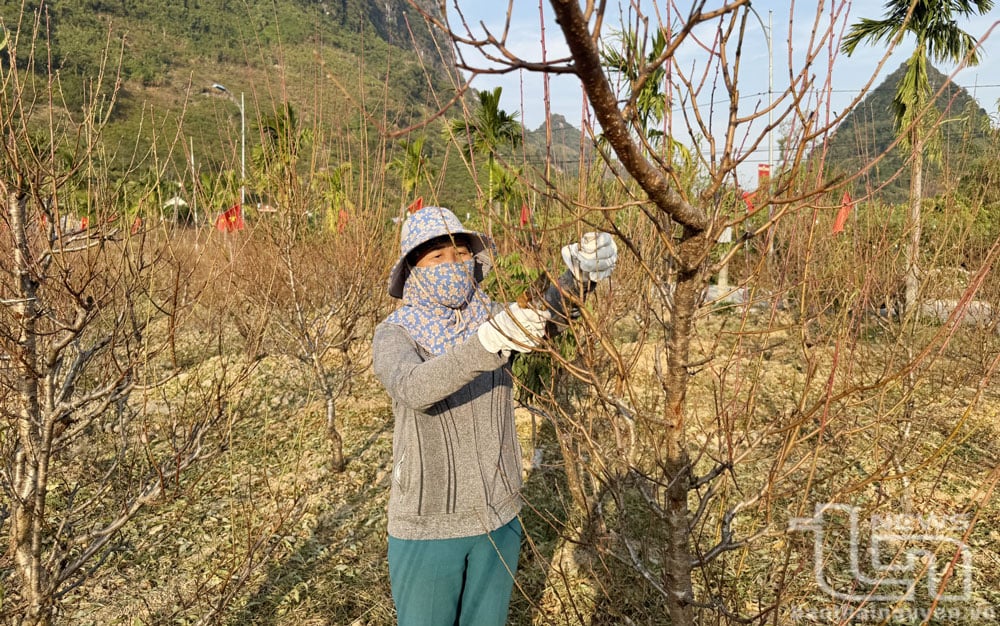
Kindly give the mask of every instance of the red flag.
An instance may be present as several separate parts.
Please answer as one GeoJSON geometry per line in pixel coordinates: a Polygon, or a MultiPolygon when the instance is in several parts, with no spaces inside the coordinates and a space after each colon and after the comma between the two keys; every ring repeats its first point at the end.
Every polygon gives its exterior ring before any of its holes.
{"type": "Polygon", "coordinates": [[[131,234],[137,234],[140,230],[142,226],[142,220],[140,216],[136,216],[132,224],[131,229],[131,234]]]}
{"type": "Polygon", "coordinates": [[[89,217],[87,216],[82,216],[80,222],[80,226],[81,230],[87,230],[89,225],[89,217]]]}
{"type": "Polygon", "coordinates": [[[842,204],[835,218],[832,228],[832,234],[836,234],[842,232],[843,230],[853,204],[849,191],[845,191],[842,198],[842,204]]]}
{"type": "Polygon", "coordinates": [[[525,203],[523,203],[521,208],[520,217],[520,226],[526,226],[530,221],[530,211],[528,205],[525,203]]]}
{"type": "Polygon", "coordinates": [[[742,198],[746,204],[747,213],[753,213],[756,209],[754,202],[756,192],[746,191],[742,193],[742,198]]]}
{"type": "Polygon", "coordinates": [[[231,232],[244,229],[244,221],[240,204],[237,204],[222,213],[217,217],[215,225],[217,229],[223,232],[231,232]]]}
{"type": "Polygon", "coordinates": [[[415,213],[423,208],[423,201],[422,197],[419,197],[408,206],[407,211],[410,213],[415,213]]]}

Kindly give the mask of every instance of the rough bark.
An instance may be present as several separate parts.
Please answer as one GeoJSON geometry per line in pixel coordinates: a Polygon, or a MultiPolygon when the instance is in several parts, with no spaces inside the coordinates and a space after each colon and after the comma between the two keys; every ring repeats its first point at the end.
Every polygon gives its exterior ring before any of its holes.
{"type": "Polygon", "coordinates": [[[910,187],[909,240],[905,258],[905,291],[904,300],[906,314],[918,312],[917,301],[919,286],[919,258],[921,239],[921,215],[924,142],[919,133],[915,130],[912,145],[912,163],[910,187]]]}
{"type": "Polygon", "coordinates": [[[12,488],[16,498],[12,505],[12,524],[10,540],[17,575],[21,584],[21,596],[25,606],[24,617],[27,624],[48,624],[50,609],[47,575],[42,560],[42,522],[45,516],[45,497],[52,424],[44,421],[39,401],[37,322],[38,315],[37,292],[38,284],[32,273],[32,261],[26,233],[25,205],[12,193],[8,198],[11,231],[14,241],[14,272],[17,276],[17,290],[14,307],[21,326],[16,330],[15,367],[17,374],[17,447],[12,488]]]}
{"type": "Polygon", "coordinates": [[[693,610],[690,603],[693,599],[691,554],[690,547],[690,518],[687,499],[692,474],[685,444],[685,402],[688,378],[689,343],[701,285],[697,270],[679,271],[674,303],[667,359],[668,365],[663,382],[666,398],[666,407],[661,432],[660,447],[664,456],[664,481],[668,486],[666,496],[666,524],[670,545],[664,548],[664,587],[670,594],[668,605],[672,625],[694,624],[693,610]]]}
{"type": "Polygon", "coordinates": [[[605,136],[621,163],[656,207],[685,227],[677,248],[678,281],[668,341],[668,367],[662,382],[667,396],[666,411],[662,423],[653,425],[659,434],[659,449],[665,481],[668,485],[666,519],[669,541],[663,548],[663,575],[671,623],[675,626],[694,624],[689,517],[687,501],[691,471],[685,447],[685,401],[688,379],[689,342],[702,279],[699,267],[703,264],[707,247],[705,232],[709,222],[704,211],[684,201],[671,187],[669,172],[651,163],[633,139],[603,68],[598,48],[589,30],[588,24],[576,0],[552,0],[552,6],[571,52],[575,68],[605,136]]]}
{"type": "Polygon", "coordinates": [[[332,393],[328,393],[326,399],[326,414],[327,432],[330,448],[330,466],[333,471],[338,473],[344,471],[346,464],[343,449],[343,441],[336,425],[336,416],[335,399],[332,393]]]}
{"type": "Polygon", "coordinates": [[[624,167],[658,208],[667,213],[677,222],[699,233],[708,226],[708,219],[704,212],[686,202],[672,189],[666,172],[657,168],[645,158],[641,149],[632,138],[627,124],[619,109],[616,96],[605,74],[597,45],[591,36],[588,25],[577,0],[552,0],[552,6],[573,58],[576,71],[606,138],[624,167]]]}

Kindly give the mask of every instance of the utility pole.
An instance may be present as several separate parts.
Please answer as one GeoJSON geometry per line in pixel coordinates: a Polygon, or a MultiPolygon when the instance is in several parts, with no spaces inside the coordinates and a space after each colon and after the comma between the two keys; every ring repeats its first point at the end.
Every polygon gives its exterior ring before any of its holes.
{"type": "Polygon", "coordinates": [[[198,219],[197,206],[198,181],[195,163],[193,137],[189,137],[191,161],[192,181],[192,191],[191,195],[193,216],[196,228],[200,226],[198,219]]]}
{"type": "Polygon", "coordinates": [[[240,102],[241,126],[241,183],[240,202],[241,212],[245,203],[246,187],[246,160],[245,156],[246,148],[246,130],[244,93],[241,91],[240,102]]]}
{"type": "MultiPolygon", "coordinates": [[[[772,30],[773,10],[768,10],[768,21],[766,26],[757,11],[748,5],[749,9],[758,20],[765,35],[768,54],[768,140],[767,173],[768,189],[765,190],[770,201],[771,182],[774,171],[774,132],[772,127],[773,123],[773,59],[772,30]]],[[[773,228],[769,227],[767,239],[767,257],[771,256],[774,250],[773,235],[773,228]]],[[[768,220],[773,219],[773,203],[768,201],[768,220]]]]}
{"type": "Polygon", "coordinates": [[[241,173],[240,202],[241,212],[245,202],[246,190],[246,160],[245,156],[246,148],[246,131],[245,108],[245,100],[243,91],[238,102],[231,92],[223,85],[219,83],[215,83],[211,86],[217,91],[225,94],[227,98],[239,107],[241,124],[240,123],[241,135],[241,173]]]}

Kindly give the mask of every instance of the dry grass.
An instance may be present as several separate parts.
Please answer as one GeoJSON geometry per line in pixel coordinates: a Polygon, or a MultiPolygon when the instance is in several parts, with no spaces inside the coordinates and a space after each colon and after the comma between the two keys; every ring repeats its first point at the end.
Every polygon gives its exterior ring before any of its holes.
{"type": "MultiPolygon", "coordinates": [[[[368,375],[340,405],[348,464],[345,474],[333,475],[325,466],[322,411],[300,383],[287,377],[287,364],[269,357],[257,366],[239,410],[253,411],[252,419],[243,419],[227,461],[188,486],[185,496],[150,511],[123,537],[122,548],[99,572],[97,583],[79,595],[66,617],[77,623],[187,623],[212,611],[212,605],[234,585],[232,602],[215,621],[232,624],[393,624],[385,558],[385,510],[391,452],[391,417],[386,396],[368,375]],[[249,557],[256,561],[244,579],[231,580],[249,557]],[[114,592],[124,587],[138,591],[129,595],[114,592]]],[[[766,442],[736,466],[735,478],[723,488],[731,502],[766,488],[772,497],[738,517],[733,529],[741,536],[764,531],[756,540],[712,565],[699,583],[713,586],[735,610],[751,613],[774,598],[774,585],[780,581],[783,600],[777,623],[788,623],[792,609],[836,606],[817,588],[811,574],[811,539],[786,530],[789,518],[811,514],[812,503],[824,500],[855,502],[868,513],[899,510],[900,480],[868,481],[877,471],[889,428],[861,403],[843,402],[844,410],[829,420],[827,432],[808,441],[785,464],[809,462],[777,481],[771,475],[779,441],[766,442]]],[[[658,623],[663,599],[641,575],[621,561],[621,541],[629,533],[638,552],[656,545],[657,526],[635,491],[626,500],[608,503],[605,513],[618,534],[574,544],[582,530],[575,526],[552,425],[517,411],[527,472],[525,522],[527,534],[511,616],[511,624],[582,624],[658,623]],[[542,449],[542,465],[529,467],[534,448],[542,449]]],[[[983,493],[1000,452],[995,440],[999,396],[991,387],[975,409],[963,419],[969,387],[939,398],[931,388],[920,399],[925,408],[915,420],[918,435],[907,458],[911,465],[925,464],[910,480],[915,515],[976,515],[967,543],[975,556],[974,596],[981,606],[996,605],[1000,565],[996,550],[1000,507],[983,493]]],[[[761,371],[759,407],[784,406],[801,375],[792,347],[774,350],[761,371]]],[[[701,408],[692,430],[692,445],[707,445],[717,437],[711,409],[701,408]]],[[[692,406],[709,407],[718,382],[707,369],[693,381],[692,406]]],[[[957,374],[952,360],[941,359],[934,373],[950,380],[957,374]]],[[[715,336],[723,319],[707,319],[702,336],[715,336]]],[[[773,428],[776,423],[758,419],[746,428],[773,428]]],[[[655,549],[644,560],[655,568],[655,549]]]]}
{"type": "MultiPolygon", "coordinates": [[[[914,342],[933,348],[922,363],[905,420],[906,387],[889,375],[903,363],[896,329],[880,323],[854,327],[832,313],[804,325],[790,312],[704,311],[693,346],[699,365],[690,382],[688,439],[700,475],[720,460],[733,460],[733,470],[718,478],[714,498],[694,530],[693,542],[702,552],[718,542],[723,513],[743,502],[731,525],[737,539],[751,539],[695,574],[699,595],[723,598],[729,610],[748,615],[777,602],[779,607],[755,623],[790,623],[796,609],[841,608],[815,584],[811,535],[787,530],[790,518],[811,516],[817,502],[844,502],[861,508],[862,517],[900,511],[904,502],[913,516],[962,516],[974,523],[964,540],[974,557],[973,598],[965,606],[998,607],[1000,507],[992,495],[1000,454],[997,433],[1000,393],[989,381],[1000,342],[986,329],[919,326],[914,342]],[[900,438],[905,421],[911,435],[900,438]]],[[[76,624],[393,624],[394,614],[387,577],[385,519],[391,451],[392,418],[387,396],[367,370],[336,404],[348,464],[345,473],[330,472],[323,403],[306,373],[291,356],[250,351],[246,326],[226,319],[245,303],[240,290],[254,281],[233,277],[240,249],[210,241],[175,242],[173,262],[163,275],[186,275],[201,291],[172,343],[150,366],[150,372],[180,371],[156,396],[138,397],[151,446],[165,445],[184,411],[205,410],[223,379],[232,432],[218,462],[178,479],[163,498],[125,528],[91,581],[68,596],[61,621],[76,624]]],[[[526,471],[525,539],[510,624],[663,624],[664,599],[657,587],[661,525],[639,481],[603,474],[594,454],[616,455],[611,425],[619,418],[578,383],[561,399],[587,418],[574,427],[521,409],[517,413],[526,471]],[[594,438],[590,444],[576,441],[589,491],[600,495],[600,525],[576,511],[558,438],[561,432],[594,438]],[[541,464],[532,465],[535,450],[541,450],[541,464]]],[[[662,336],[632,314],[622,285],[616,292],[601,293],[594,303],[627,368],[630,400],[639,415],[656,415],[664,409],[655,366],[662,336]]],[[[831,539],[829,572],[844,564],[845,538],[831,539]]],[[[597,380],[614,385],[613,367],[594,353],[597,380]]],[[[655,457],[640,443],[635,467],[651,474],[655,457]]],[[[356,346],[355,361],[366,361],[367,338],[356,346]]],[[[717,612],[705,611],[704,623],[727,623],[717,612]]],[[[919,595],[909,606],[926,607],[930,599],[919,595]]],[[[823,624],[807,615],[800,622],[823,624]]]]}

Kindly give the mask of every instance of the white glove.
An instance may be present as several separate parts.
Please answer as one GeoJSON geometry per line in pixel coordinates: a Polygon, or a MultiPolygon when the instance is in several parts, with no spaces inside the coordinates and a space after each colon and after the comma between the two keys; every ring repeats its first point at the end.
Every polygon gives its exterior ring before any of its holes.
{"type": "Polygon", "coordinates": [[[481,325],[477,332],[480,342],[487,351],[494,353],[502,352],[506,355],[511,351],[528,352],[539,345],[544,335],[546,322],[550,319],[552,313],[528,308],[522,308],[516,303],[481,325]]]}
{"type": "Polygon", "coordinates": [[[617,262],[617,246],[609,233],[603,232],[590,232],[583,235],[579,243],[574,243],[563,247],[561,251],[564,262],[578,281],[587,280],[595,282],[609,277],[617,262]]]}

